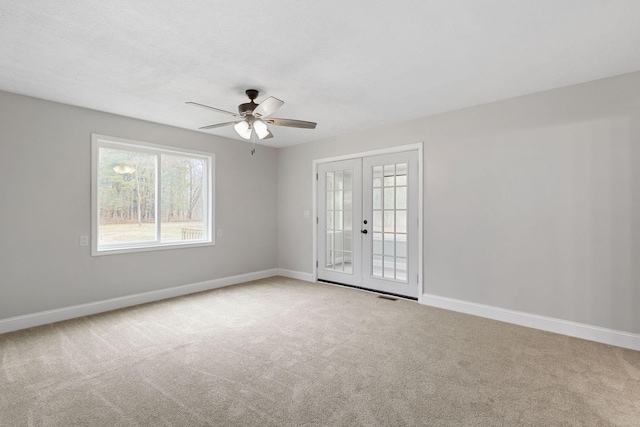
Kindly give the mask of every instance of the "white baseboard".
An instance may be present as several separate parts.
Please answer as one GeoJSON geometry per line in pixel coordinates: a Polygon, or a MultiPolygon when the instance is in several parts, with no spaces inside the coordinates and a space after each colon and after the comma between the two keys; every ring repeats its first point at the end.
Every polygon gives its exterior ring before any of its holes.
{"type": "Polygon", "coordinates": [[[315,282],[314,278],[312,273],[305,273],[291,270],[283,269],[278,269],[278,275],[281,276],[311,282],[315,282]]]}
{"type": "Polygon", "coordinates": [[[640,351],[640,335],[632,333],[610,329],[569,321],[521,312],[434,295],[424,294],[420,300],[422,304],[478,316],[537,329],[607,344],[640,351]]]}
{"type": "Polygon", "coordinates": [[[262,271],[211,280],[154,291],[72,306],[4,319],[0,319],[0,334],[13,331],[41,325],[113,310],[136,305],[199,292],[270,277],[278,276],[278,269],[271,269],[262,271]]]}

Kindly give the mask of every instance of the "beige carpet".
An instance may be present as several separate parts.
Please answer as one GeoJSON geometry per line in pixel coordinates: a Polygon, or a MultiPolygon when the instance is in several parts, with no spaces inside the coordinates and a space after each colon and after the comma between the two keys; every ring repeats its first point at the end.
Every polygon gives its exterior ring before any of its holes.
{"type": "Polygon", "coordinates": [[[640,426],[640,353],[425,306],[409,301],[380,299],[374,294],[328,285],[307,283],[285,278],[273,278],[21,331],[0,335],[0,426],[444,426],[640,426]]]}

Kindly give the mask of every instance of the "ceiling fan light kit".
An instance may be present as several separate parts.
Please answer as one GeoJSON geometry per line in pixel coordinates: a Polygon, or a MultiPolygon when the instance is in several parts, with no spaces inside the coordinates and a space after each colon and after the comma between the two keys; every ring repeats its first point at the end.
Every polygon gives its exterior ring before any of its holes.
{"type": "Polygon", "coordinates": [[[260,140],[265,139],[270,133],[267,126],[262,120],[258,119],[256,119],[253,123],[253,128],[255,132],[260,140]]]}
{"type": "Polygon", "coordinates": [[[274,137],[267,125],[271,125],[309,129],[313,129],[317,126],[315,122],[278,118],[267,118],[282,106],[284,102],[274,97],[269,97],[259,104],[257,104],[253,101],[259,96],[259,91],[255,89],[248,89],[245,93],[249,97],[250,102],[238,105],[238,114],[232,112],[201,104],[194,102],[185,102],[188,104],[236,117],[238,120],[230,122],[219,123],[201,127],[198,129],[211,129],[231,125],[233,125],[236,132],[240,137],[249,141],[254,133],[259,140],[271,138],[274,137]]]}
{"type": "Polygon", "coordinates": [[[251,129],[249,123],[245,121],[240,121],[240,122],[235,123],[234,128],[237,134],[241,137],[247,140],[251,138],[251,129]]]}

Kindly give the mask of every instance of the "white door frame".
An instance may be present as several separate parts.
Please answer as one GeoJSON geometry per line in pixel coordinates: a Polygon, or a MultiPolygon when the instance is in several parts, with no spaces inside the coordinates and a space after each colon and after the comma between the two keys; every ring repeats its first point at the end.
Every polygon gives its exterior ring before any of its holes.
{"type": "Polygon", "coordinates": [[[312,278],[314,282],[318,279],[318,269],[317,265],[318,255],[317,249],[318,213],[317,199],[318,189],[318,165],[322,163],[332,162],[372,156],[418,150],[418,199],[418,268],[418,302],[422,303],[422,298],[424,293],[423,249],[423,188],[424,184],[423,165],[423,142],[418,143],[392,147],[381,149],[355,153],[327,158],[316,159],[312,161],[312,178],[313,200],[313,217],[317,220],[313,222],[313,241],[312,278]]]}

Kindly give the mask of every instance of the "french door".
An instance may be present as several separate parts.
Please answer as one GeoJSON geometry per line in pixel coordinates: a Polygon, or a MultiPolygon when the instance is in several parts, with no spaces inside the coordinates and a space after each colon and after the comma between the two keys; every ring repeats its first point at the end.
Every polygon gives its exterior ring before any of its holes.
{"type": "Polygon", "coordinates": [[[317,271],[318,279],[351,285],[388,293],[417,298],[419,293],[418,260],[418,161],[417,150],[319,164],[317,189],[318,225],[318,266],[317,271]]]}

